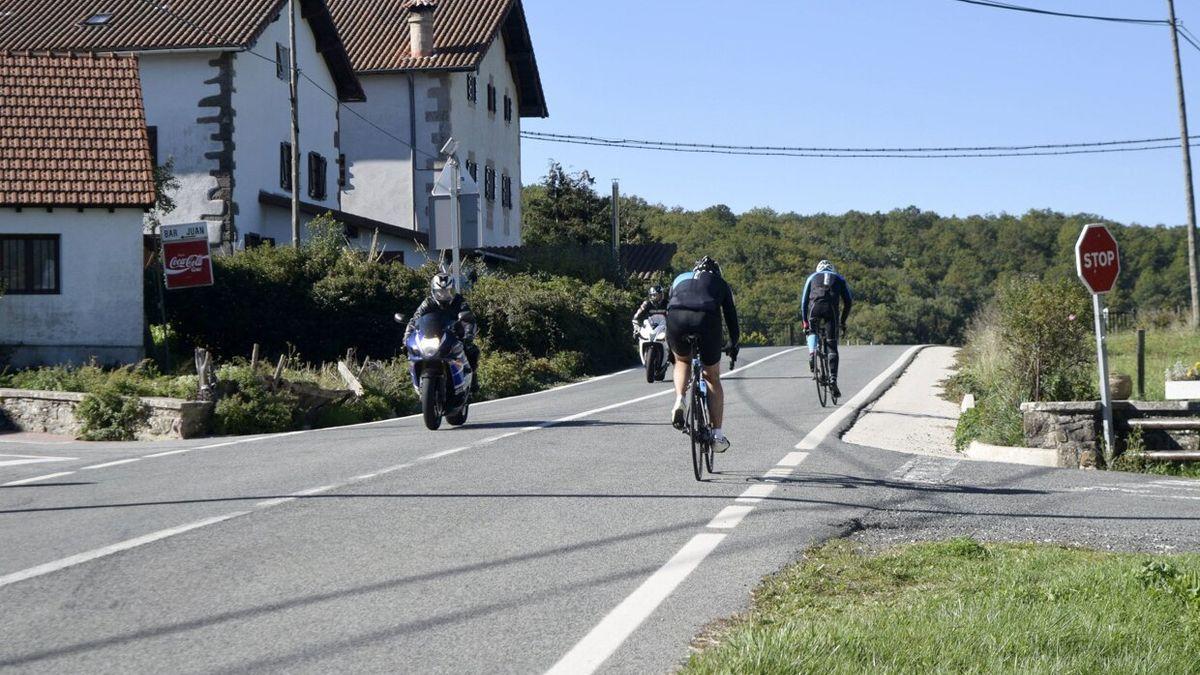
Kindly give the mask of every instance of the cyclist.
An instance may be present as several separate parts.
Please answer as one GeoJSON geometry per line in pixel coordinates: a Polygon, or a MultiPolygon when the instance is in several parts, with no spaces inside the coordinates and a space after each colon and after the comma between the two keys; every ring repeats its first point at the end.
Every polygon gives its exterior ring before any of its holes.
{"type": "Polygon", "coordinates": [[[478,363],[481,349],[474,343],[473,337],[476,333],[475,318],[466,300],[455,288],[450,274],[442,270],[431,279],[429,296],[416,309],[406,328],[403,344],[407,344],[409,337],[416,328],[418,320],[427,314],[438,313],[446,324],[462,324],[462,330],[458,334],[463,344],[464,352],[474,375],[471,388],[472,393],[479,393],[479,376],[478,363]]]}
{"type": "Polygon", "coordinates": [[[853,300],[848,283],[836,270],[833,264],[827,260],[820,260],[815,271],[806,281],[801,301],[801,314],[804,328],[807,334],[810,371],[815,371],[815,353],[817,346],[817,337],[813,319],[821,320],[828,353],[828,363],[832,380],[831,391],[836,398],[842,396],[837,384],[839,360],[838,343],[839,329],[844,334],[853,300]]]}
{"type": "Polygon", "coordinates": [[[720,268],[716,261],[706,256],[696,262],[693,271],[681,274],[674,280],[668,305],[667,324],[668,343],[675,356],[674,381],[676,398],[672,412],[672,425],[678,429],[683,429],[685,422],[683,398],[688,381],[691,356],[687,337],[697,336],[704,377],[708,385],[714,447],[715,452],[725,452],[731,446],[722,429],[723,413],[723,391],[720,380],[720,366],[722,341],[721,318],[723,314],[731,345],[727,352],[731,357],[736,358],[740,336],[732,290],[722,277],[720,268]]]}

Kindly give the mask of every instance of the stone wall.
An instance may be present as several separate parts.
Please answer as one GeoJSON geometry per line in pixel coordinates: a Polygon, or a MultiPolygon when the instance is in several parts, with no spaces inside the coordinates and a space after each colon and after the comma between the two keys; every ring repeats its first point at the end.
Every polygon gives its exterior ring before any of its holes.
{"type": "MultiPolygon", "coordinates": [[[[82,393],[9,389],[0,388],[0,428],[65,435],[76,437],[81,433],[81,424],[74,414],[75,409],[86,395],[82,393]]],[[[193,438],[209,434],[213,403],[143,396],[140,401],[147,411],[147,416],[135,435],[138,440],[193,438]]]]}
{"type": "MultiPolygon", "coordinates": [[[[1100,402],[1087,401],[1083,402],[1059,402],[1025,403],[1021,405],[1026,444],[1031,447],[1057,450],[1061,467],[1093,467],[1101,455],[1102,433],[1102,413],[1100,402]]],[[[1124,441],[1130,430],[1129,420],[1147,418],[1200,417],[1200,401],[1173,401],[1151,402],[1122,400],[1113,402],[1114,431],[1119,451],[1123,449],[1124,441]]],[[[1151,447],[1164,447],[1164,443],[1181,444],[1179,439],[1157,438],[1163,432],[1147,432],[1147,444],[1151,447]]]]}

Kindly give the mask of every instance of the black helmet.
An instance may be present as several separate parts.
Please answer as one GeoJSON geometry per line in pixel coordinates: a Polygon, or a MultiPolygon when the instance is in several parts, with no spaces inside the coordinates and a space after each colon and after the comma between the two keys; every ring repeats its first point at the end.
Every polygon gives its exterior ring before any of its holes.
{"type": "Polygon", "coordinates": [[[717,261],[706,255],[696,262],[693,271],[697,273],[704,272],[712,272],[721,275],[721,269],[717,261]]]}
{"type": "Polygon", "coordinates": [[[446,306],[452,301],[456,293],[451,275],[445,272],[440,272],[432,278],[430,286],[430,296],[439,306],[446,306]]]}
{"type": "Polygon", "coordinates": [[[649,288],[648,293],[648,298],[651,302],[656,303],[661,302],[665,293],[661,285],[654,285],[649,288]]]}

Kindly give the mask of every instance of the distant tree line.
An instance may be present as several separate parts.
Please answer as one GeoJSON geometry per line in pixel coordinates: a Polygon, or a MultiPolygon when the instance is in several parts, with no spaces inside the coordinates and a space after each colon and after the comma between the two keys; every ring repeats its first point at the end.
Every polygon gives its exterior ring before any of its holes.
{"type": "MultiPolygon", "coordinates": [[[[1113,223],[1093,214],[1068,214],[1036,209],[1019,216],[1005,214],[948,218],[913,206],[888,212],[800,215],[760,207],[738,215],[722,204],[696,211],[653,204],[637,196],[621,197],[621,238],[627,243],[672,242],[680,248],[673,265],[680,271],[705,253],[719,260],[736,293],[743,330],[779,335],[780,327],[795,321],[803,282],[819,260],[829,258],[848,279],[857,299],[850,334],[859,339],[883,343],[959,343],[971,316],[994,297],[998,284],[1016,275],[1047,280],[1074,279],[1073,247],[1084,223],[1110,222],[1122,248],[1122,271],[1118,288],[1107,299],[1112,312],[1174,310],[1188,305],[1186,234],[1182,228],[1130,226],[1113,223]]],[[[597,193],[587,172],[570,173],[554,162],[542,182],[523,188],[524,242],[535,245],[598,244],[610,241],[611,197],[597,193]]]]}

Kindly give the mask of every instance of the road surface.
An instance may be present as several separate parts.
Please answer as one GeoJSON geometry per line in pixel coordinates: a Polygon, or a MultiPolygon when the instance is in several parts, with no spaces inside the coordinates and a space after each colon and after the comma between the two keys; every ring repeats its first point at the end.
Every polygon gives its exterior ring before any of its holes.
{"type": "MultiPolygon", "coordinates": [[[[1190,481],[1022,467],[889,453],[820,437],[832,410],[819,407],[800,352],[766,348],[743,351],[742,369],[727,380],[729,454],[716,456],[717,475],[700,484],[692,478],[687,440],[668,425],[669,384],[648,385],[639,371],[629,371],[549,392],[477,405],[466,428],[427,432],[418,418],[268,437],[133,444],[0,445],[0,669],[27,672],[592,672],[669,672],[688,656],[689,643],[708,623],[743,609],[755,584],[818,541],[862,528],[879,528],[896,539],[966,534],[995,538],[1052,540],[1148,550],[1200,547],[1200,491],[1190,481]],[[806,437],[818,447],[795,448],[806,437]]],[[[904,347],[843,348],[842,387],[848,399],[907,354],[904,347]]]]}

